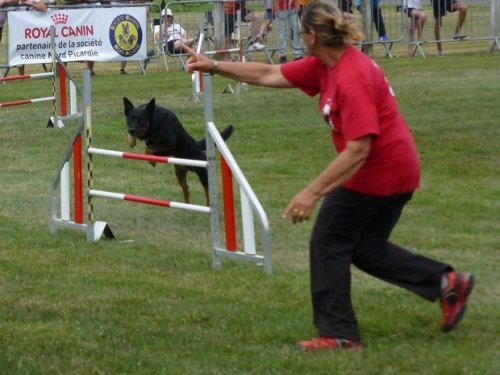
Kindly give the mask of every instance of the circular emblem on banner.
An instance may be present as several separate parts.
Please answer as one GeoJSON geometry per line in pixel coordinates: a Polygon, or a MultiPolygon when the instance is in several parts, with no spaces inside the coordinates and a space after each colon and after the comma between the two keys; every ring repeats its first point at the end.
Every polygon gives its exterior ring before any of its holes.
{"type": "Polygon", "coordinates": [[[111,44],[116,52],[120,55],[126,57],[133,56],[140,48],[142,41],[143,34],[141,26],[137,19],[127,14],[123,14],[118,16],[112,21],[109,32],[109,36],[111,44]]]}

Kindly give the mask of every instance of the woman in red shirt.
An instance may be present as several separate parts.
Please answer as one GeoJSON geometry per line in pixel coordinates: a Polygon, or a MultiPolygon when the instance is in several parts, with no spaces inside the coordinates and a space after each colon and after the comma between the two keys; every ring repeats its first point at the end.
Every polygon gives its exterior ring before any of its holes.
{"type": "Polygon", "coordinates": [[[209,72],[252,84],[278,88],[298,88],[310,96],[319,95],[319,109],[328,126],[337,154],[319,175],[291,200],[283,213],[283,218],[291,217],[293,224],[308,219],[316,203],[323,198],[310,240],[311,289],[313,309],[313,321],[319,332],[318,336],[310,340],[297,342],[298,347],[305,350],[362,348],[360,334],[351,301],[351,264],[378,278],[404,288],[430,301],[440,300],[442,313],[442,330],[447,333],[457,325],[465,311],[467,298],[473,287],[473,274],[455,272],[451,266],[413,253],[388,241],[390,235],[400,216],[404,206],[411,198],[414,190],[419,186],[420,166],[417,151],[410,130],[400,113],[392,90],[381,68],[351,44],[363,39],[354,23],[345,20],[334,2],[327,0],[312,0],[304,10],[301,20],[304,40],[309,56],[304,59],[277,66],[258,63],[237,63],[212,61],[187,48],[191,56],[188,62],[188,69],[209,72]]]}

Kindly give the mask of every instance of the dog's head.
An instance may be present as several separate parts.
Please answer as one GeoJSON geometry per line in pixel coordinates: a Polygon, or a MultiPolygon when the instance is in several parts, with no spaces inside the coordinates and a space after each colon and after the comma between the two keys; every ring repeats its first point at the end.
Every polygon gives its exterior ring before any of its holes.
{"type": "Polygon", "coordinates": [[[155,103],[154,97],[148,104],[135,107],[128,98],[124,97],[123,99],[124,107],[124,111],[126,119],[128,132],[128,142],[131,147],[134,147],[136,143],[136,138],[142,140],[144,139],[154,115],[155,103]]]}

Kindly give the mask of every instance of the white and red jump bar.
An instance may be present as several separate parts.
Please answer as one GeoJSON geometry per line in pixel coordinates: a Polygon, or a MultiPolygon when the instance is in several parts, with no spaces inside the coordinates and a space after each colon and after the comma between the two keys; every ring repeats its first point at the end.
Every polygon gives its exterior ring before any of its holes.
{"type": "Polygon", "coordinates": [[[116,151],[96,148],[90,147],[87,152],[90,154],[109,156],[127,159],[141,160],[146,161],[158,163],[163,163],[177,165],[181,165],[204,168],[208,168],[208,162],[204,161],[189,159],[183,159],[172,157],[167,157],[150,155],[116,151]]]}

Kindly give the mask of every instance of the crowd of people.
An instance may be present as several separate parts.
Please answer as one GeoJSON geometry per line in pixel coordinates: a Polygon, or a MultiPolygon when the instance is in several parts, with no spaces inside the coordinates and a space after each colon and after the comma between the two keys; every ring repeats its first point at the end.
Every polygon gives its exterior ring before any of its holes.
{"type": "MultiPolygon", "coordinates": [[[[265,4],[265,11],[248,10],[246,0],[224,1],[224,24],[225,46],[228,50],[235,42],[234,34],[238,11],[241,15],[241,20],[249,24],[249,43],[244,47],[248,51],[258,51],[266,48],[266,38],[275,21],[278,41],[272,48],[278,52],[280,64],[287,63],[288,50],[289,46],[294,60],[299,60],[305,56],[306,50],[300,37],[301,30],[300,17],[310,0],[263,0],[265,4]]],[[[154,40],[160,45],[164,52],[172,54],[181,53],[181,44],[192,46],[195,42],[195,35],[189,35],[183,27],[178,22],[174,22],[174,15],[170,9],[164,8],[161,13],[162,28],[157,24],[154,29],[154,40]]],[[[457,21],[451,39],[459,41],[469,38],[461,32],[467,16],[467,6],[459,0],[431,0],[434,23],[434,39],[437,49],[437,56],[444,56],[441,38],[441,31],[443,20],[447,13],[454,12],[458,13],[457,21]]],[[[404,0],[402,9],[408,18],[408,55],[412,57],[415,52],[415,44],[425,43],[424,32],[427,16],[420,0],[404,0]]],[[[371,0],[371,16],[374,27],[378,34],[377,42],[384,43],[392,42],[387,33],[380,0],[371,0]]],[[[356,23],[362,15],[363,0],[337,0],[337,4],[345,20],[356,23]],[[353,8],[357,10],[359,15],[354,14],[353,8]]],[[[40,0],[0,0],[0,7],[22,5],[21,9],[45,12],[48,8],[47,2],[40,0]]],[[[79,3],[90,3],[94,6],[100,6],[104,3],[111,6],[138,2],[137,0],[108,2],[104,1],[100,3],[80,0],[79,3]]],[[[2,39],[2,33],[6,20],[6,12],[0,11],[0,43],[2,39]]],[[[121,61],[119,74],[126,74],[127,61],[121,61]]],[[[87,66],[94,76],[94,61],[87,61],[87,66]]],[[[24,74],[24,66],[20,66],[18,74],[24,74]]],[[[231,59],[230,53],[225,53],[225,60],[231,59]]]]}
{"type": "MultiPolygon", "coordinates": [[[[272,22],[276,22],[278,37],[278,43],[273,48],[278,51],[280,64],[287,63],[287,47],[290,45],[294,61],[300,59],[305,55],[305,48],[300,37],[300,16],[310,0],[265,0],[265,11],[263,15],[256,11],[247,10],[246,0],[232,1],[224,1],[224,8],[226,48],[230,48],[232,44],[232,37],[235,27],[237,11],[241,11],[241,20],[250,23],[250,41],[247,51],[261,50],[265,48],[266,36],[272,26],[272,22]]],[[[441,31],[443,20],[447,13],[458,12],[458,17],[451,39],[458,41],[468,39],[468,36],[461,33],[467,14],[467,6],[459,0],[431,0],[432,10],[434,18],[434,41],[437,47],[437,56],[444,56],[441,39],[441,31]]],[[[427,19],[427,15],[423,8],[421,0],[404,0],[402,9],[409,19],[407,23],[408,41],[408,55],[413,56],[415,43],[426,43],[423,32],[424,26],[427,19]]],[[[389,43],[393,42],[387,32],[380,0],[371,0],[371,19],[378,34],[377,42],[384,43],[389,43]]],[[[346,0],[336,0],[345,20],[356,22],[362,16],[363,0],[346,0]],[[354,14],[353,7],[358,11],[359,17],[354,14]]]]}

